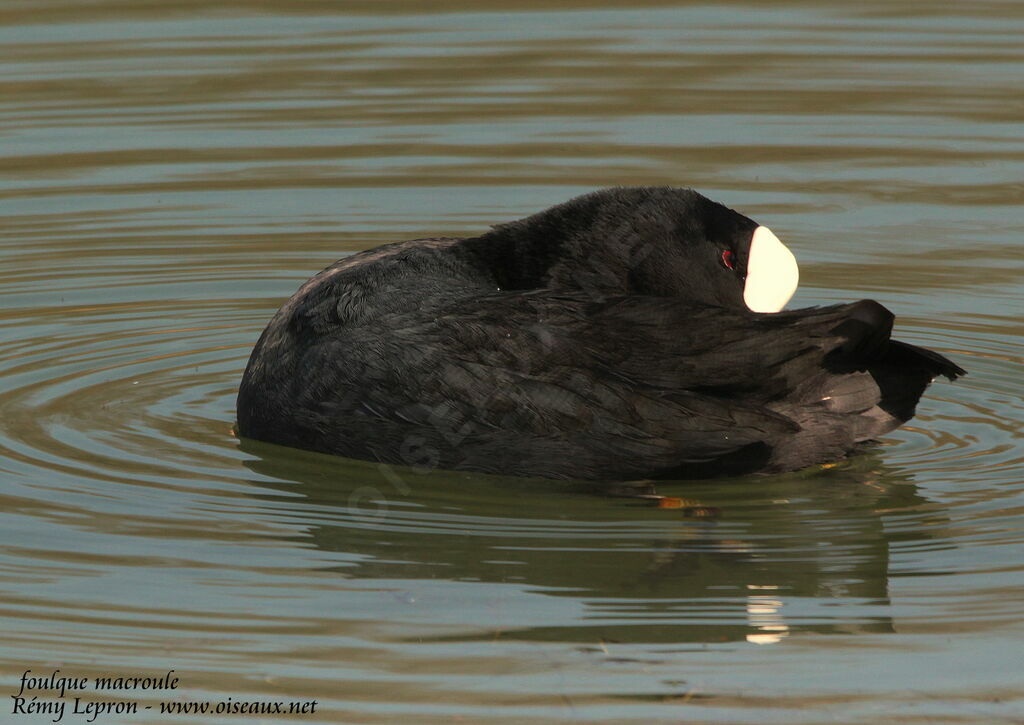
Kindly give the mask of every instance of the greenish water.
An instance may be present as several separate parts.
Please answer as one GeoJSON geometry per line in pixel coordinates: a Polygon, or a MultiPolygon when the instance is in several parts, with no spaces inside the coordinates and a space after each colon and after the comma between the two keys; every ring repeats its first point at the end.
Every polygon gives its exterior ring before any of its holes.
{"type": "Polygon", "coordinates": [[[1021,673],[1024,501],[1022,462],[1024,298],[1024,3],[727,3],[608,2],[298,3],[13,0],[0,7],[0,612],[1,722],[51,722],[53,715],[12,712],[23,675],[180,676],[177,690],[132,690],[102,697],[138,703],[138,714],[107,713],[96,722],[565,723],[1024,723],[1024,677],[1021,673]],[[690,185],[772,227],[801,259],[803,284],[790,307],[872,297],[896,311],[899,338],[938,349],[971,371],[967,379],[930,388],[915,420],[868,453],[832,469],[768,478],[659,484],[659,493],[686,498],[689,509],[661,509],[588,486],[400,470],[237,441],[232,432],[235,391],[250,348],[278,305],[312,274],[348,252],[405,237],[472,234],[588,190],[618,184],[690,185]],[[316,712],[300,716],[161,714],[159,703],[222,701],[317,702],[316,712]]]}

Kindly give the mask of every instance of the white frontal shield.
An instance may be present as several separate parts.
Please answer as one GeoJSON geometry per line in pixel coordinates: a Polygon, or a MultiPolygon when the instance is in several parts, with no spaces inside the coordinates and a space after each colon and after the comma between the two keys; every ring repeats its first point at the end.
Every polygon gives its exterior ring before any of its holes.
{"type": "Polygon", "coordinates": [[[744,302],[751,311],[763,313],[772,313],[781,311],[797,289],[799,278],[798,266],[794,254],[766,227],[758,225],[753,234],[747,264],[747,273],[744,291],[744,302]]]}

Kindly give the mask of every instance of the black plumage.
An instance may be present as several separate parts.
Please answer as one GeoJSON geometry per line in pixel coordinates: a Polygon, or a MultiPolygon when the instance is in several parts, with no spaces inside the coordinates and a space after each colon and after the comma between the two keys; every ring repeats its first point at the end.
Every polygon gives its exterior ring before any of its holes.
{"type": "Polygon", "coordinates": [[[688,189],[636,188],[598,191],[473,238],[413,240],[372,249],[338,261],[305,284],[275,315],[254,349],[237,396],[240,435],[294,447],[397,464],[556,478],[610,479],[695,476],[784,471],[842,458],[859,443],[886,434],[912,417],[921,394],[937,374],[955,379],[965,371],[937,353],[889,339],[894,316],[874,301],[764,314],[748,310],[743,296],[755,222],[688,189]]]}

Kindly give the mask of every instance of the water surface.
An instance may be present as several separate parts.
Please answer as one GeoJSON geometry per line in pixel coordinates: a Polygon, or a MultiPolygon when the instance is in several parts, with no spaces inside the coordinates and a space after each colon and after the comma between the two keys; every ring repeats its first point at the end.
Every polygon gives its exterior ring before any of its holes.
{"type": "MultiPolygon", "coordinates": [[[[717,723],[1024,722],[1021,664],[1024,504],[1021,478],[1024,117],[1024,4],[997,2],[925,7],[913,2],[729,4],[505,1],[440,3],[71,2],[11,1],[0,10],[0,341],[0,493],[4,695],[14,695],[25,669],[81,676],[179,673],[180,690],[126,695],[150,710],[106,722],[239,722],[247,716],[160,715],[159,701],[318,701],[316,714],[260,722],[717,723]],[[873,297],[896,311],[900,338],[935,348],[970,370],[968,378],[931,387],[915,420],[867,453],[838,466],[767,478],[659,484],[659,493],[684,499],[681,509],[661,508],[590,486],[402,470],[241,442],[233,436],[234,396],[250,348],[278,305],[310,275],[347,253],[404,237],[472,234],[594,188],[619,184],[689,185],[771,226],[797,253],[804,274],[794,306],[873,297]]],[[[11,714],[12,722],[49,722],[49,717],[11,714]]]]}

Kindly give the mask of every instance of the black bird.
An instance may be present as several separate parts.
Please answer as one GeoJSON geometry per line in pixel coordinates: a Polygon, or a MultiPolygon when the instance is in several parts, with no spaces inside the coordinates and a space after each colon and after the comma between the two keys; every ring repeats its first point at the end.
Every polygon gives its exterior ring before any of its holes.
{"type": "Polygon", "coordinates": [[[385,245],[344,258],[309,280],[281,307],[259,339],[244,374],[237,401],[238,433],[245,437],[342,456],[423,467],[554,478],[613,479],[684,477],[786,471],[843,458],[862,442],[884,435],[910,419],[925,388],[939,374],[953,380],[966,372],[938,353],[890,339],[893,315],[874,300],[781,312],[797,287],[795,258],[768,228],[689,189],[655,187],[599,190],[475,237],[421,239],[385,245]]]}

